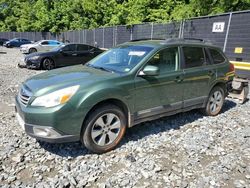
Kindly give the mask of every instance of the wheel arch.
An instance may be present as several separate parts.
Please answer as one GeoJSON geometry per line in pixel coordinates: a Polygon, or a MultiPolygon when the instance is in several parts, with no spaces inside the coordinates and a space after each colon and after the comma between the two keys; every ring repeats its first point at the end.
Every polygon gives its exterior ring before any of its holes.
{"type": "Polygon", "coordinates": [[[29,49],[29,53],[31,49],[35,49],[37,53],[37,49],[34,47],[30,47],[29,49]]]}
{"type": "Polygon", "coordinates": [[[226,82],[220,81],[219,82],[215,82],[210,89],[209,92],[210,93],[214,87],[218,86],[222,88],[224,91],[226,96],[227,91],[227,87],[226,82]]]}
{"type": "Polygon", "coordinates": [[[116,98],[107,98],[109,99],[105,99],[101,101],[100,101],[90,108],[86,114],[82,123],[81,131],[81,133],[84,128],[85,124],[85,123],[88,118],[93,111],[97,108],[101,106],[107,105],[108,104],[112,104],[118,107],[124,112],[127,122],[127,127],[130,127],[131,125],[131,119],[129,107],[121,100],[116,98]]]}
{"type": "Polygon", "coordinates": [[[45,56],[44,58],[43,56],[40,62],[40,68],[43,69],[44,67],[43,66],[43,62],[45,59],[49,59],[53,61],[55,65],[55,69],[56,68],[56,64],[54,59],[51,57],[45,56]]]}

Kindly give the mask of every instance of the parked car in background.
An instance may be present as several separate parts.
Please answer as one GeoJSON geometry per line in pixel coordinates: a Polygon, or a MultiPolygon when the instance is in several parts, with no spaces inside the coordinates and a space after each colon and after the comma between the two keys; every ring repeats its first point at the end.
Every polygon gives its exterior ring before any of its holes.
{"type": "Polygon", "coordinates": [[[117,146],[124,135],[126,129],[142,122],[149,121],[178,113],[201,108],[205,115],[215,116],[220,113],[234,76],[234,66],[228,60],[220,48],[209,43],[197,40],[175,39],[166,40],[129,42],[108,50],[85,65],[78,65],[50,71],[34,76],[24,82],[16,99],[17,120],[28,135],[47,142],[61,142],[80,141],[90,150],[97,153],[101,153],[109,151],[117,146]]]}
{"type": "Polygon", "coordinates": [[[55,48],[48,52],[38,52],[27,55],[24,60],[25,63],[27,68],[34,68],[38,69],[42,68],[43,69],[50,70],[59,67],[70,66],[68,65],[84,64],[104,51],[98,48],[89,45],[83,44],[71,44],[73,43],[65,45],[55,48]]]}
{"type": "Polygon", "coordinates": [[[49,51],[54,48],[60,46],[64,44],[56,40],[41,40],[34,43],[30,44],[25,44],[20,46],[20,51],[25,54],[37,52],[42,52],[49,51]]]}
{"type": "Polygon", "coordinates": [[[29,44],[32,42],[30,40],[21,38],[16,38],[12,39],[4,43],[3,45],[8,48],[15,47],[19,47],[24,44],[29,44]]]}
{"type": "Polygon", "coordinates": [[[8,39],[2,38],[0,38],[0,46],[2,46],[6,41],[7,43],[8,39]]]}

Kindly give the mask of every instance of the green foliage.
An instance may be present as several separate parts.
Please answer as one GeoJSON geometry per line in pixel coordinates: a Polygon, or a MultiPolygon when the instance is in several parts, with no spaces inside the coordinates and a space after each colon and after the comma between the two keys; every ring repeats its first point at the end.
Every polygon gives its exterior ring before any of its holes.
{"type": "Polygon", "coordinates": [[[131,25],[146,22],[155,22],[159,23],[166,22],[173,20],[179,20],[197,16],[210,15],[232,11],[245,10],[250,8],[250,0],[0,0],[0,31],[45,31],[58,32],[70,30],[90,29],[103,26],[124,25],[131,25]]]}

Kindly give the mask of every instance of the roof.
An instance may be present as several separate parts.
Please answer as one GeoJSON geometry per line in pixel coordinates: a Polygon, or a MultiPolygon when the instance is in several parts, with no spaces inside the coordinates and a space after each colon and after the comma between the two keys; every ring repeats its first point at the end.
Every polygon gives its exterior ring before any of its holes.
{"type": "Polygon", "coordinates": [[[144,40],[146,39],[139,40],[141,39],[131,41],[129,42],[123,43],[125,44],[134,45],[147,46],[154,47],[159,47],[169,45],[189,45],[210,46],[208,47],[218,48],[218,46],[213,45],[211,41],[201,39],[191,38],[168,38],[170,39],[149,40],[151,39],[144,40]]]}

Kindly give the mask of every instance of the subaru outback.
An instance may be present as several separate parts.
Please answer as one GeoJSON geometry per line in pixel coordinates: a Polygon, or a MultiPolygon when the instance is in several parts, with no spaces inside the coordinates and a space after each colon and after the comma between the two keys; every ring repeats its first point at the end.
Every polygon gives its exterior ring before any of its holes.
{"type": "Polygon", "coordinates": [[[157,40],[129,42],[119,45],[103,53],[84,65],[78,65],[50,71],[31,77],[23,83],[16,99],[16,110],[19,123],[28,135],[42,141],[56,143],[62,142],[81,141],[91,152],[102,153],[114,149],[119,143],[124,135],[126,129],[142,122],[154,120],[166,116],[195,109],[201,109],[207,115],[214,116],[220,113],[231,82],[234,76],[234,68],[219,48],[205,41],[182,39],[170,39],[166,40],[157,40]]]}

